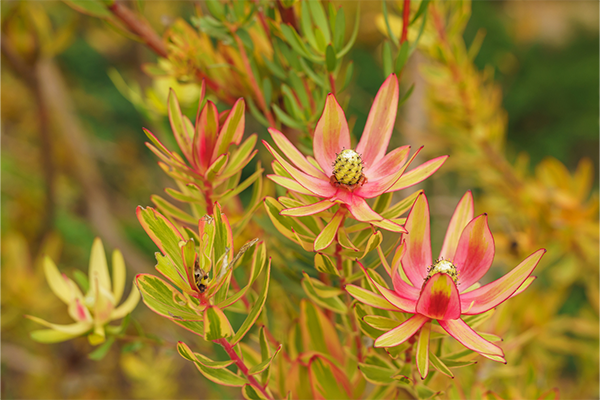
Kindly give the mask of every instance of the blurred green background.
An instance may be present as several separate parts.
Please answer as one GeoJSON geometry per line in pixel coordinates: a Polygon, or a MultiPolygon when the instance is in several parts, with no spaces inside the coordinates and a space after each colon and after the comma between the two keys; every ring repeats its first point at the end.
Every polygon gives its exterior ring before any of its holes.
{"type": "MultiPolygon", "coordinates": [[[[23,314],[64,317],[62,305],[49,292],[39,265],[39,255],[49,253],[63,271],[85,270],[93,237],[101,235],[108,250],[119,246],[125,254],[129,274],[153,271],[155,247],[139,226],[134,212],[136,205],[148,205],[150,196],[170,184],[143,143],[147,140],[141,128],[168,133],[167,118],[148,118],[120,94],[107,72],[114,68],[129,82],[145,87],[153,84],[140,68],[143,63],[155,61],[155,55],[138,42],[128,39],[99,20],[79,14],[61,2],[2,2],[2,39],[8,38],[25,65],[15,65],[3,46],[2,71],[2,191],[2,335],[1,394],[3,398],[238,398],[238,391],[219,388],[204,379],[176,353],[171,343],[184,339],[199,341],[139,306],[134,315],[139,331],[166,339],[159,347],[138,341],[119,344],[124,356],[114,349],[101,363],[86,358],[92,347],[83,339],[53,346],[35,343],[27,337],[35,324],[22,318],[23,314]],[[32,78],[32,73],[48,80],[40,84],[32,78]],[[40,87],[51,92],[39,94],[40,87]]],[[[503,106],[508,112],[508,154],[526,151],[534,165],[548,155],[558,158],[573,172],[582,156],[593,160],[597,190],[598,165],[599,55],[598,3],[583,1],[490,2],[476,1],[464,36],[468,45],[481,27],[487,34],[475,63],[480,68],[491,65],[504,94],[503,106]]],[[[382,35],[369,20],[382,11],[378,2],[363,3],[363,17],[358,41],[348,58],[355,62],[355,78],[347,93],[351,98],[346,115],[354,115],[357,128],[364,125],[370,102],[384,78],[380,58],[382,35]]],[[[145,2],[143,12],[157,31],[162,32],[176,17],[193,14],[193,3],[145,2]]],[[[562,370],[568,379],[576,380],[579,369],[574,360],[562,370]]],[[[249,118],[245,132],[265,135],[265,129],[249,118]]],[[[591,382],[588,393],[598,396],[597,382],[591,382]]],[[[568,300],[577,303],[577,290],[568,300]]]]}

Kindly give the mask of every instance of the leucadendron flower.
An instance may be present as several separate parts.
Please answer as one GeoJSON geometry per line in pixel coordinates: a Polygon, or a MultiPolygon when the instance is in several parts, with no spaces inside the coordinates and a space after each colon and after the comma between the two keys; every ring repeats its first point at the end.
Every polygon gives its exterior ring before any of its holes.
{"type": "MultiPolygon", "coordinates": [[[[422,328],[431,330],[430,322],[434,320],[450,335],[466,347],[492,360],[506,362],[501,348],[482,337],[466,324],[461,317],[484,313],[526,289],[534,279],[531,274],[546,250],[541,249],[533,253],[510,272],[501,278],[483,286],[478,283],[491,266],[495,251],[493,236],[489,228],[486,213],[473,219],[473,197],[468,191],[460,201],[451,219],[438,260],[431,259],[429,206],[425,194],[419,195],[410,212],[405,225],[409,233],[399,247],[389,270],[393,285],[393,291],[375,281],[363,267],[366,276],[383,297],[372,293],[365,297],[366,290],[350,284],[346,287],[349,293],[360,301],[374,307],[415,314],[398,326],[376,339],[374,347],[394,347],[406,341],[422,328]]],[[[420,371],[423,378],[427,373],[426,366],[420,371]]]]}
{"type": "Polygon", "coordinates": [[[44,270],[49,286],[56,296],[68,306],[68,313],[75,323],[67,325],[54,324],[33,316],[26,317],[51,329],[37,330],[32,332],[31,336],[34,340],[47,343],[61,342],[86,334],[91,345],[96,345],[105,341],[106,336],[105,327],[111,321],[123,318],[133,311],[140,298],[139,292],[134,286],[128,297],[122,304],[118,306],[124,291],[126,280],[126,275],[124,259],[120,251],[116,249],[112,255],[112,282],[109,273],[104,248],[100,239],[96,238],[93,244],[89,264],[88,287],[84,296],[82,290],[70,279],[65,274],[61,274],[53,261],[48,256],[44,260],[44,270]]]}
{"type": "Polygon", "coordinates": [[[317,214],[340,204],[339,210],[329,223],[341,225],[347,212],[357,221],[365,222],[390,231],[405,232],[404,227],[393,221],[385,219],[367,204],[366,199],[378,197],[384,193],[397,191],[421,182],[435,172],[446,160],[447,156],[435,158],[406,173],[406,169],[418,153],[418,151],[408,160],[410,146],[402,146],[385,155],[392,133],[398,107],[399,91],[397,77],[392,73],[379,89],[369,114],[364,131],[356,148],[352,148],[349,130],[345,114],[333,95],[329,94],[326,100],[323,114],[317,124],[313,140],[314,158],[305,156],[280,132],[272,128],[269,131],[275,143],[281,151],[294,165],[290,164],[272,147],[266,141],[262,141],[289,176],[268,175],[273,181],[291,191],[324,199],[315,203],[284,210],[280,214],[290,216],[305,216],[317,214]]]}

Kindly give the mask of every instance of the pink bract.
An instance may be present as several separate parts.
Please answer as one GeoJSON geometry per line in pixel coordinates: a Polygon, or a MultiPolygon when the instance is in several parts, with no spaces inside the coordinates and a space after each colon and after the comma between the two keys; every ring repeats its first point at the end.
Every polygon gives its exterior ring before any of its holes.
{"type": "MultiPolygon", "coordinates": [[[[546,250],[541,249],[533,253],[510,272],[501,278],[479,288],[477,283],[490,268],[494,255],[494,240],[488,225],[486,213],[473,218],[473,200],[471,192],[467,192],[460,201],[451,219],[438,260],[434,262],[431,255],[429,206],[425,194],[419,195],[410,212],[405,225],[408,233],[397,251],[401,253],[396,264],[389,271],[394,287],[392,291],[375,282],[361,264],[363,271],[383,297],[375,295],[377,299],[388,303],[397,310],[415,315],[375,340],[375,347],[391,347],[399,345],[414,335],[423,325],[435,319],[443,329],[466,347],[492,360],[505,362],[502,349],[481,337],[461,319],[461,315],[481,314],[497,306],[509,298],[523,291],[530,285],[534,278],[530,276],[546,250]],[[439,272],[432,267],[441,263],[454,266],[457,273],[454,278],[451,273],[439,272]]],[[[371,306],[381,308],[381,302],[365,302],[365,298],[354,297],[371,306]]]]}
{"type": "MultiPolygon", "coordinates": [[[[329,94],[326,100],[323,114],[317,124],[313,140],[314,159],[305,157],[281,132],[271,128],[269,132],[278,148],[291,162],[286,161],[281,154],[265,141],[262,141],[278,162],[292,178],[269,174],[270,179],[289,190],[322,198],[320,202],[284,210],[280,214],[291,216],[307,216],[322,212],[338,204],[342,205],[337,213],[349,213],[355,219],[390,231],[406,232],[405,228],[395,222],[385,219],[370,208],[365,199],[377,197],[384,193],[396,191],[409,187],[422,181],[439,169],[448,156],[443,156],[433,159],[406,173],[407,167],[418,153],[420,149],[409,159],[410,146],[403,146],[386,154],[397,113],[399,94],[397,77],[393,74],[388,77],[379,90],[369,113],[365,128],[355,151],[361,156],[364,167],[363,174],[367,179],[366,183],[352,189],[330,183],[334,163],[338,154],[345,149],[352,149],[349,130],[345,114],[333,95],[329,94]]],[[[334,218],[331,220],[341,225],[344,218],[334,218]]],[[[327,247],[331,242],[321,244],[321,248],[327,247]]]]}

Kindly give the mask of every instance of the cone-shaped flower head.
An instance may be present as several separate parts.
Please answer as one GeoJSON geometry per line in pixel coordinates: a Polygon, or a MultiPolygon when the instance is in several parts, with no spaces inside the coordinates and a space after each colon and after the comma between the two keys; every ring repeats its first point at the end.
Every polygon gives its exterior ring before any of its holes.
{"type": "Polygon", "coordinates": [[[531,255],[504,277],[481,287],[478,282],[490,268],[494,255],[494,240],[488,225],[486,213],[473,219],[473,201],[471,193],[467,192],[460,201],[453,215],[438,260],[433,260],[431,256],[429,210],[427,199],[424,194],[419,195],[410,212],[405,226],[409,233],[399,247],[389,272],[393,282],[394,290],[387,289],[373,280],[363,267],[364,272],[383,297],[378,304],[360,295],[360,288],[348,284],[349,292],[356,298],[372,306],[381,308],[381,304],[389,304],[388,308],[414,314],[410,319],[375,340],[375,347],[391,347],[399,345],[411,337],[429,321],[436,320],[443,329],[466,347],[492,360],[505,362],[502,349],[481,337],[461,319],[461,315],[476,315],[487,311],[526,289],[534,279],[531,274],[545,252],[542,248],[531,255]]]}
{"type": "MultiPolygon", "coordinates": [[[[356,148],[352,148],[347,120],[342,109],[332,94],[327,97],[323,114],[318,122],[314,133],[313,144],[314,158],[306,157],[280,132],[274,129],[269,130],[275,143],[281,151],[294,165],[285,160],[273,147],[263,141],[276,160],[287,171],[288,176],[268,175],[271,180],[292,191],[325,199],[313,204],[284,210],[281,214],[291,216],[303,216],[312,215],[326,210],[340,203],[342,212],[349,211],[353,218],[359,221],[366,222],[390,231],[405,232],[404,228],[393,221],[387,220],[370,208],[365,199],[377,197],[384,193],[400,190],[421,182],[435,172],[443,163],[448,156],[436,158],[406,173],[407,167],[414,158],[416,153],[409,159],[410,146],[402,146],[385,155],[391,137],[398,107],[399,91],[397,78],[392,73],[379,89],[369,114],[364,131],[356,148]]],[[[343,217],[335,219],[341,224],[343,217]]]]}
{"type": "Polygon", "coordinates": [[[68,305],[68,313],[77,322],[69,325],[53,324],[39,318],[31,316],[26,317],[51,329],[39,330],[31,333],[33,340],[49,343],[65,341],[86,334],[91,344],[95,345],[105,341],[105,325],[111,321],[120,319],[131,313],[138,303],[140,296],[139,291],[133,287],[128,297],[121,305],[117,306],[123,295],[126,280],[125,265],[123,257],[119,250],[114,250],[112,258],[112,283],[109,273],[104,249],[100,239],[96,238],[93,245],[90,259],[88,281],[88,288],[85,295],[75,283],[65,275],[60,273],[52,260],[48,256],[44,260],[44,271],[51,290],[64,302],[68,305]]]}

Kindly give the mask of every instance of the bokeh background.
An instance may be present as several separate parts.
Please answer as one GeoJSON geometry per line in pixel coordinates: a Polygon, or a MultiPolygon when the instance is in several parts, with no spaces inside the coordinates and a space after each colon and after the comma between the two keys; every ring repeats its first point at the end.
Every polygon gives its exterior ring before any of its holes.
{"type": "MultiPolygon", "coordinates": [[[[153,88],[160,101],[170,83],[153,81],[140,66],[157,60],[151,50],[98,19],[81,14],[59,1],[3,1],[1,5],[2,29],[2,151],[1,225],[2,241],[2,321],[1,396],[8,398],[238,398],[240,392],[215,386],[175,353],[176,340],[203,343],[139,305],[133,315],[134,327],[143,338],[116,344],[101,362],[87,358],[92,349],[84,338],[56,345],[35,344],[27,334],[37,327],[22,316],[29,313],[60,323],[68,322],[64,308],[49,290],[41,270],[40,256],[49,254],[66,274],[87,270],[88,255],[94,237],[101,236],[107,249],[121,248],[130,274],[153,271],[155,248],[136,221],[135,206],[150,204],[150,194],[162,192],[169,182],[146,147],[142,126],[158,132],[169,132],[166,117],[134,106],[124,95],[124,85],[153,88]]],[[[497,366],[484,361],[470,371],[459,370],[456,381],[467,388],[475,379],[511,398],[526,397],[532,385],[544,389],[558,388],[562,398],[598,398],[598,254],[597,243],[599,35],[597,1],[474,2],[463,37],[468,46],[485,33],[481,49],[473,61],[478,71],[486,71],[501,96],[490,112],[506,115],[506,144],[501,152],[511,165],[519,165],[533,191],[530,208],[509,209],[511,200],[478,173],[475,159],[456,151],[460,136],[445,137],[439,123],[446,117],[436,106],[434,82],[427,77],[427,69],[436,59],[424,51],[411,58],[406,80],[416,83],[414,94],[401,109],[394,143],[425,145],[431,155],[451,154],[450,162],[424,186],[432,201],[439,242],[456,201],[469,187],[475,190],[476,213],[489,212],[499,250],[499,269],[542,246],[550,250],[529,293],[495,317],[494,325],[505,339],[502,347],[523,353],[515,365],[497,366]],[[507,226],[513,213],[533,214],[525,223],[548,224],[548,229],[513,232],[507,226]],[[534,193],[546,199],[556,193],[561,194],[547,213],[536,205],[534,193]],[[558,211],[562,225],[556,227],[552,218],[558,211]],[[583,194],[568,198],[580,186],[583,194]]],[[[353,115],[354,132],[360,132],[374,95],[384,79],[380,45],[385,37],[376,22],[382,11],[380,2],[361,3],[361,26],[356,45],[347,58],[355,62],[355,76],[346,93],[350,100],[346,115],[353,115]]],[[[193,2],[154,1],[135,3],[157,32],[163,32],[176,18],[194,14],[193,2]]],[[[266,130],[248,115],[246,131],[265,137],[266,130]]],[[[356,2],[342,3],[351,21],[356,2]]],[[[270,160],[262,148],[258,157],[270,160]]]]}

